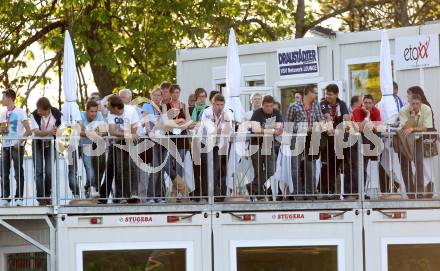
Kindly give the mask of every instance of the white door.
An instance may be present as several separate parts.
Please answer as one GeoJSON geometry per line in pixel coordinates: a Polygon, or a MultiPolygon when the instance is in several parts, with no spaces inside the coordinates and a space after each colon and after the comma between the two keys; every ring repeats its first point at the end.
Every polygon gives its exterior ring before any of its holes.
{"type": "Polygon", "coordinates": [[[210,217],[201,213],[195,214],[180,214],[119,215],[91,216],[62,216],[58,221],[59,225],[58,236],[58,259],[62,259],[59,263],[58,270],[72,271],[105,270],[158,270],[181,271],[198,271],[211,270],[211,244],[210,217]]]}
{"type": "Polygon", "coordinates": [[[296,212],[286,211],[288,212],[248,212],[218,213],[213,219],[214,271],[277,270],[297,270],[362,271],[362,216],[360,211],[334,211],[324,212],[310,211],[304,212],[300,211],[296,212]]]}
{"type": "Polygon", "coordinates": [[[365,255],[366,271],[382,271],[431,270],[438,270],[440,265],[440,210],[433,209],[425,210],[407,209],[405,210],[364,210],[364,216],[365,238],[365,255]]]}

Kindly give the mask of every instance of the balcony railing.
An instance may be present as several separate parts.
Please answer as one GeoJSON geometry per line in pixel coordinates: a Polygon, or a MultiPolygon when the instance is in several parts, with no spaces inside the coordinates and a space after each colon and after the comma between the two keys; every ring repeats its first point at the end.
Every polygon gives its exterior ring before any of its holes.
{"type": "Polygon", "coordinates": [[[277,138],[247,134],[208,136],[185,135],[173,136],[158,135],[153,138],[115,138],[109,137],[88,139],[71,137],[67,138],[1,138],[1,170],[0,201],[2,207],[25,206],[60,206],[72,204],[84,205],[109,204],[174,204],[178,203],[211,204],[220,204],[224,202],[237,202],[250,204],[254,202],[329,201],[346,201],[439,199],[439,173],[440,167],[437,142],[439,135],[435,133],[421,133],[405,137],[395,132],[378,134],[378,143],[364,135],[356,134],[341,139],[325,135],[315,138],[309,134],[294,134],[277,138]],[[370,153],[377,144],[380,153],[370,153]]]}

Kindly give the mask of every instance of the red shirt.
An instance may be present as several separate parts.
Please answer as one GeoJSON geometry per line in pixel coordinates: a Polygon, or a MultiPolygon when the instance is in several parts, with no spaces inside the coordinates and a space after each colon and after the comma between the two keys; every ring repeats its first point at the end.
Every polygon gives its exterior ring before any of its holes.
{"type": "MultiPolygon", "coordinates": [[[[355,108],[352,113],[352,121],[357,122],[363,122],[366,116],[366,113],[362,110],[362,106],[358,106],[360,107],[355,108]]],[[[381,121],[380,111],[375,107],[373,107],[370,113],[370,120],[373,121],[381,121]]]]}

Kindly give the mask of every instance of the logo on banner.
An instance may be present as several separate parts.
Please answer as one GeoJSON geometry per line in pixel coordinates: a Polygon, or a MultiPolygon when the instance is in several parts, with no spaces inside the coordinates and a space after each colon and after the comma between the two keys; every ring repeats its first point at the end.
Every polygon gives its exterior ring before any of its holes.
{"type": "Polygon", "coordinates": [[[315,76],[319,74],[318,57],[318,50],[316,45],[312,45],[308,46],[297,47],[278,49],[277,54],[279,67],[279,71],[280,77],[294,77],[311,76],[315,76]]]}
{"type": "Polygon", "coordinates": [[[398,70],[411,69],[423,67],[430,67],[439,66],[439,40],[437,35],[423,35],[419,36],[405,38],[396,38],[396,69],[398,70]]]}
{"type": "Polygon", "coordinates": [[[419,41],[419,45],[417,46],[412,47],[410,44],[409,47],[404,50],[404,57],[405,61],[416,61],[416,65],[418,64],[419,60],[428,59],[428,51],[430,43],[430,38],[429,36],[427,42],[421,43],[419,41]]]}

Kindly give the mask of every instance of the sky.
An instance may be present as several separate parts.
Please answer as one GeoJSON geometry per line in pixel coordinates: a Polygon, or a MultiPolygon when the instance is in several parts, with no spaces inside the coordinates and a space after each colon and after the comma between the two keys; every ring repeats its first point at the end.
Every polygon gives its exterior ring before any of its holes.
{"type": "MultiPolygon", "coordinates": [[[[43,96],[47,97],[56,108],[58,104],[58,98],[59,80],[57,74],[51,69],[46,76],[50,78],[51,82],[44,85],[39,83],[30,94],[27,102],[29,111],[31,112],[36,109],[36,101],[43,96]]],[[[21,56],[23,60],[27,62],[28,68],[17,71],[10,72],[10,78],[12,79],[17,75],[23,75],[32,74],[45,59],[49,59],[55,56],[55,52],[44,50],[41,47],[38,43],[33,43],[30,48],[34,55],[34,60],[28,60],[25,53],[21,56]]],[[[83,68],[84,77],[88,85],[88,94],[98,91],[94,82],[91,70],[89,65],[83,68]]],[[[39,66],[39,75],[49,65],[50,61],[46,61],[45,65],[39,66]]],[[[27,82],[22,88],[18,90],[21,95],[24,95],[28,87],[27,82]]],[[[64,100],[64,96],[62,95],[62,100],[64,100]]]]}

